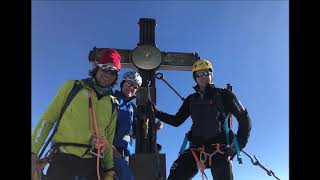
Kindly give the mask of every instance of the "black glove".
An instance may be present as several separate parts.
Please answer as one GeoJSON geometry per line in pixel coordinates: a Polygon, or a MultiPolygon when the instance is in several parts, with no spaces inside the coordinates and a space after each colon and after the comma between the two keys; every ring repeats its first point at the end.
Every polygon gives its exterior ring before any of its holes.
{"type": "Polygon", "coordinates": [[[225,157],[229,158],[228,157],[230,156],[230,160],[232,160],[235,156],[237,154],[235,148],[233,147],[225,147],[224,149],[224,153],[225,157]]]}
{"type": "Polygon", "coordinates": [[[157,143],[157,150],[159,153],[162,149],[162,146],[161,145],[157,143]]]}
{"type": "Polygon", "coordinates": [[[248,141],[248,138],[244,138],[240,136],[236,135],[239,147],[240,151],[244,148],[248,141]]]}

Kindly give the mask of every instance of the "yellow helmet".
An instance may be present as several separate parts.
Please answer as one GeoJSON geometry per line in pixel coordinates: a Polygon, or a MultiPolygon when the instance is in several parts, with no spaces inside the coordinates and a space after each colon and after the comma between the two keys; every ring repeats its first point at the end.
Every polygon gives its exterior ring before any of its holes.
{"type": "Polygon", "coordinates": [[[209,70],[213,71],[212,65],[209,61],[204,59],[199,59],[201,60],[198,60],[193,64],[192,68],[192,72],[198,71],[200,70],[211,69],[209,70]]]}

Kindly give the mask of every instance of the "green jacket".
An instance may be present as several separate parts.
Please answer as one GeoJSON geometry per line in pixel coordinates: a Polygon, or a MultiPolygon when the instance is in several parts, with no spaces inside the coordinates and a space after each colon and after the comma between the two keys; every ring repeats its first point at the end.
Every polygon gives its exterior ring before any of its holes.
{"type": "MultiPolygon", "coordinates": [[[[82,81],[79,82],[84,86],[75,96],[65,111],[60,122],[57,132],[53,135],[53,141],[58,142],[88,144],[89,146],[92,135],[90,128],[88,89],[92,89],[82,81]]],[[[113,167],[113,157],[112,144],[114,136],[117,116],[117,108],[112,113],[112,102],[116,102],[118,105],[118,101],[112,95],[104,96],[98,100],[95,92],[93,89],[93,103],[96,113],[96,118],[100,136],[106,135],[108,143],[109,143],[104,153],[103,163],[105,169],[109,169],[113,167]]],[[[76,81],[69,80],[64,83],[45,112],[43,113],[32,134],[32,153],[38,154],[55,122],[58,118],[61,110],[75,82],[76,81]]],[[[60,151],[64,153],[72,154],[80,157],[84,154],[87,148],[71,146],[61,146],[60,151]]],[[[87,154],[82,158],[92,158],[92,154],[87,154]]]]}

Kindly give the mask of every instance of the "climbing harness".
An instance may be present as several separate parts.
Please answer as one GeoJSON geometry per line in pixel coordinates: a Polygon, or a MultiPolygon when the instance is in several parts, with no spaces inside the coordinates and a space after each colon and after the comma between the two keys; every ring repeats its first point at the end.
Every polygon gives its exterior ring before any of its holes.
{"type": "Polygon", "coordinates": [[[97,174],[98,180],[101,180],[100,174],[99,169],[100,171],[99,165],[100,159],[98,158],[103,158],[103,154],[107,146],[109,145],[105,135],[103,136],[99,136],[98,128],[96,119],[96,115],[94,107],[92,100],[92,89],[90,89],[89,92],[89,110],[90,124],[90,128],[92,135],[93,139],[92,143],[93,143],[95,148],[97,149],[97,153],[93,152],[91,148],[90,152],[97,157],[97,174]]]}
{"type": "Polygon", "coordinates": [[[204,146],[196,148],[191,147],[190,149],[193,156],[196,162],[198,170],[202,173],[202,178],[203,180],[205,176],[206,179],[208,179],[204,171],[204,170],[206,167],[205,163],[208,159],[209,161],[209,167],[211,167],[212,163],[212,158],[215,154],[219,153],[223,155],[225,152],[224,153],[221,149],[222,146],[226,146],[227,145],[216,144],[212,144],[210,145],[215,147],[215,151],[211,153],[209,153],[205,152],[205,148],[204,146]],[[196,151],[197,151],[201,154],[199,154],[199,159],[195,152],[196,151]]]}
{"type": "Polygon", "coordinates": [[[202,157],[201,155],[205,153],[203,148],[201,147],[200,146],[197,150],[200,152],[200,161],[198,158],[195,152],[194,148],[191,148],[191,151],[194,158],[196,162],[198,170],[202,173],[202,178],[203,180],[205,176],[206,179],[208,179],[204,171],[205,167],[206,168],[205,164],[204,164],[206,160],[206,155],[204,161],[201,157],[202,157]]]}

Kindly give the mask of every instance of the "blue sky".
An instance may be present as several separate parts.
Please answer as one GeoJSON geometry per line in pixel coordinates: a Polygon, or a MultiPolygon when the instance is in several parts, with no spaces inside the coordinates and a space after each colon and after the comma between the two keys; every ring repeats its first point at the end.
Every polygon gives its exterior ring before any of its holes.
{"type": "MultiPolygon", "coordinates": [[[[234,92],[248,110],[252,120],[252,130],[248,145],[245,149],[248,153],[256,156],[262,164],[271,169],[283,180],[289,179],[289,98],[288,11],[288,1],[187,1],[183,2],[177,1],[152,2],[140,1],[32,1],[32,129],[63,82],[68,79],[79,79],[87,77],[90,66],[88,62],[88,53],[94,47],[109,47],[129,49],[135,48],[139,40],[139,18],[145,17],[156,19],[156,46],[163,51],[186,52],[197,52],[200,57],[208,59],[213,63],[214,69],[213,80],[217,87],[225,87],[227,83],[232,83],[234,92]]],[[[163,147],[162,152],[166,154],[167,176],[172,163],[176,159],[185,134],[191,126],[190,117],[184,124],[177,128],[167,125],[158,134],[158,141],[163,147]]],[[[239,180],[269,180],[274,178],[268,176],[262,169],[252,165],[249,159],[242,155],[244,164],[239,165],[237,161],[233,161],[234,179],[239,180]]],[[[190,71],[159,71],[164,73],[166,80],[173,85],[179,93],[185,97],[193,92],[192,88],[195,84],[190,71]]],[[[157,106],[160,110],[170,113],[175,113],[181,105],[180,99],[161,81],[157,80],[157,106]]],[[[121,69],[121,76],[129,69],[121,69]]],[[[201,180],[201,173],[193,179],[201,180]]],[[[206,173],[211,180],[209,169],[206,173]]],[[[238,127],[235,118],[234,128],[238,127]]]]}

